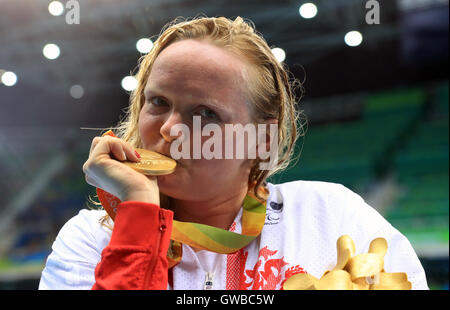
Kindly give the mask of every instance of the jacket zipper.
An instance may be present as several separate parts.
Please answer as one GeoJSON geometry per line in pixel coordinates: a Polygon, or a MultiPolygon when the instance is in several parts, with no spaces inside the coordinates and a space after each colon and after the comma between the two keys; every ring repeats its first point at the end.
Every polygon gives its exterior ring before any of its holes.
{"type": "Polygon", "coordinates": [[[160,209],[159,212],[159,218],[160,222],[159,227],[160,234],[156,244],[155,251],[155,255],[153,255],[153,259],[150,261],[144,277],[144,284],[143,288],[144,290],[148,289],[151,279],[152,272],[154,268],[159,257],[159,249],[161,242],[161,240],[166,229],[166,228],[165,224],[160,224],[165,222],[165,219],[163,214],[160,209]]]}

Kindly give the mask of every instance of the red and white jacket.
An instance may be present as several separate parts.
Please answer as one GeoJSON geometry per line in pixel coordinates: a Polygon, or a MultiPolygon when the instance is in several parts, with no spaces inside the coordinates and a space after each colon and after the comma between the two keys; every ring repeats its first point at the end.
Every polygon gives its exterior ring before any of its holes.
{"type": "MultiPolygon", "coordinates": [[[[358,195],[340,184],[308,181],[297,181],[276,185],[268,184],[270,195],[267,202],[266,220],[261,235],[246,247],[233,254],[219,254],[203,250],[195,252],[191,247],[183,244],[183,255],[180,263],[169,271],[166,255],[169,244],[173,218],[173,212],[148,203],[134,202],[125,202],[119,205],[114,224],[109,222],[113,230],[99,223],[106,211],[92,210],[82,210],[64,225],[54,242],[40,281],[39,289],[212,289],[226,290],[243,289],[281,289],[285,280],[297,273],[306,272],[320,278],[325,271],[334,267],[337,257],[336,241],[341,235],[348,234],[356,245],[356,254],[367,253],[371,240],[382,236],[388,241],[388,250],[385,259],[385,272],[406,272],[413,289],[428,289],[424,271],[416,254],[409,241],[358,195]]],[[[242,208],[229,230],[241,232],[242,208]]]]}

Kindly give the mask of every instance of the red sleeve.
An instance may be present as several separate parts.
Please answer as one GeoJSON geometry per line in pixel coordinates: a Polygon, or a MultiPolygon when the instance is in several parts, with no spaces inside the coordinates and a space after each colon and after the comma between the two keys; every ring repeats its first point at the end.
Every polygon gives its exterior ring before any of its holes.
{"type": "Polygon", "coordinates": [[[119,204],[115,218],[114,228],[109,244],[102,252],[102,258],[95,270],[95,276],[96,282],[91,289],[108,289],[139,290],[143,289],[166,290],[168,279],[168,262],[166,257],[171,235],[173,218],[173,212],[150,203],[127,201],[119,204]]]}

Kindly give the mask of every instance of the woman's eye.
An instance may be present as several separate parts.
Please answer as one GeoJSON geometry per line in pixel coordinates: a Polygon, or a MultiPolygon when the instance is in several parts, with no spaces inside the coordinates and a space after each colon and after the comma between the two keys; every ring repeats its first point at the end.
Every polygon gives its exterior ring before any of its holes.
{"type": "Polygon", "coordinates": [[[160,97],[151,97],[147,99],[146,98],[146,103],[148,112],[152,114],[158,115],[159,114],[165,113],[170,109],[170,105],[169,104],[164,98],[160,97]]]}
{"type": "Polygon", "coordinates": [[[205,118],[212,119],[219,119],[219,117],[213,110],[206,108],[204,108],[200,110],[199,109],[198,113],[200,116],[205,118]]]}
{"type": "Polygon", "coordinates": [[[162,98],[160,97],[152,97],[154,98],[150,98],[149,101],[153,106],[157,107],[161,107],[168,106],[167,102],[162,98]]]}

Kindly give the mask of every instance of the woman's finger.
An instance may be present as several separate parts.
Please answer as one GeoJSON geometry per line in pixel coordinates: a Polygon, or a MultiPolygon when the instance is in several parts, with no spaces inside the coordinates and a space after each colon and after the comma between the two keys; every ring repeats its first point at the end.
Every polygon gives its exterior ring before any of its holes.
{"type": "Polygon", "coordinates": [[[95,137],[92,141],[89,153],[89,157],[91,155],[93,150],[96,146],[101,140],[101,137],[95,137]]]}
{"type": "Polygon", "coordinates": [[[135,148],[130,145],[129,143],[125,142],[124,141],[123,147],[128,160],[137,162],[140,161],[141,158],[139,154],[135,149],[135,148]]]}
{"type": "Polygon", "coordinates": [[[117,160],[122,161],[139,161],[140,159],[135,150],[130,144],[120,139],[115,137],[106,136],[104,137],[93,138],[97,141],[92,143],[93,147],[90,156],[91,157],[97,157],[101,155],[107,155],[117,160]]]}

